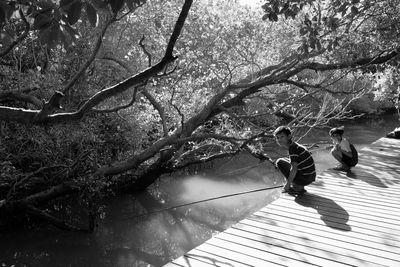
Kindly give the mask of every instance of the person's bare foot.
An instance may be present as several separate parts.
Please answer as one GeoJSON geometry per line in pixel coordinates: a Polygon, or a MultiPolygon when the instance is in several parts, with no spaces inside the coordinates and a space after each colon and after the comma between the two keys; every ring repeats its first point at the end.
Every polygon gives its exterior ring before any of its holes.
{"type": "Polygon", "coordinates": [[[341,164],[333,168],[333,170],[344,171],[346,172],[350,170],[350,167],[344,164],[341,164]]]}

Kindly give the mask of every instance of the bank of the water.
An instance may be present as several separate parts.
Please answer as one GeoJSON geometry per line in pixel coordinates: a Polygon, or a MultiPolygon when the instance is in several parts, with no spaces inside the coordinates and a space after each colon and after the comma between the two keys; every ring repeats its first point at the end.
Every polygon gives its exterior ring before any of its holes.
{"type": "MultiPolygon", "coordinates": [[[[249,155],[244,155],[227,161],[219,161],[194,174],[165,177],[159,181],[148,191],[135,196],[126,195],[109,200],[104,211],[104,218],[94,234],[82,234],[63,232],[46,226],[33,232],[15,233],[0,236],[0,266],[122,266],[160,266],[202,243],[216,233],[223,230],[269,203],[280,194],[278,189],[261,191],[227,197],[222,196],[276,186],[282,184],[282,176],[267,162],[261,164],[249,155]],[[207,199],[215,200],[201,202],[207,199]],[[193,202],[197,204],[184,205],[193,202]],[[173,209],[174,205],[180,208],[173,209]]],[[[378,139],[399,125],[397,115],[388,115],[378,119],[366,119],[353,122],[344,122],[347,137],[360,149],[378,139]]],[[[313,149],[313,155],[319,172],[333,165],[333,161],[329,155],[329,151],[321,146],[313,149]]],[[[309,144],[314,143],[325,144],[329,142],[328,129],[319,129],[311,132],[309,136],[300,142],[309,144]]],[[[268,153],[273,157],[281,156],[277,149],[268,153]]]]}

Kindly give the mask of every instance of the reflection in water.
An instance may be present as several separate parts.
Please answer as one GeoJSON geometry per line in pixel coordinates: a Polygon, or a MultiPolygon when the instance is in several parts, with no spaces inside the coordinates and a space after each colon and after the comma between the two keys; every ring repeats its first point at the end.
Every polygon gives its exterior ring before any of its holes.
{"type": "MultiPolygon", "coordinates": [[[[0,266],[122,266],[159,266],[179,256],[208,239],[214,234],[223,230],[269,203],[279,195],[279,190],[263,191],[255,193],[239,195],[180,207],[175,209],[171,207],[202,200],[262,188],[276,186],[282,184],[282,178],[269,163],[260,164],[251,157],[244,155],[239,158],[218,162],[211,168],[195,175],[165,177],[146,192],[133,196],[127,195],[108,200],[105,212],[106,216],[100,223],[98,230],[93,234],[82,234],[63,232],[50,228],[42,228],[35,232],[1,235],[0,240],[0,266]]],[[[398,123],[397,118],[393,116],[377,123],[363,122],[357,125],[345,124],[346,136],[360,149],[381,137],[387,132],[393,130],[398,123]]],[[[327,150],[321,149],[312,152],[319,172],[333,165],[327,150]]],[[[314,143],[320,141],[330,141],[326,130],[313,132],[310,137],[301,141],[303,143],[314,143]]],[[[324,213],[322,219],[328,220],[329,215],[324,213]]],[[[347,218],[342,211],[342,220],[347,218]]],[[[314,205],[311,203],[302,203],[306,205],[314,205]]]]}

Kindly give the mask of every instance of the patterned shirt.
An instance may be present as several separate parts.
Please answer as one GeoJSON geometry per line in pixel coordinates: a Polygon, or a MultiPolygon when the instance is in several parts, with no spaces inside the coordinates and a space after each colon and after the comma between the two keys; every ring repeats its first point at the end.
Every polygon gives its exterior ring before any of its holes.
{"type": "Polygon", "coordinates": [[[305,176],[314,175],[316,174],[315,164],[310,152],[303,146],[293,142],[289,147],[289,152],[290,162],[297,162],[298,166],[298,172],[303,175],[305,176]]]}

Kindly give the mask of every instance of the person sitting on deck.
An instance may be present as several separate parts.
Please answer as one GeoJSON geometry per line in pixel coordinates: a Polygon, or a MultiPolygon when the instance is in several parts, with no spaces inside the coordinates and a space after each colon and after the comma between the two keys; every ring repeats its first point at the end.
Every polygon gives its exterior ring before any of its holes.
{"type": "Polygon", "coordinates": [[[303,187],[315,181],[316,173],[315,164],[310,152],[303,146],[293,141],[292,140],[292,132],[290,128],[286,126],[279,126],[274,132],[275,139],[279,146],[287,148],[289,153],[289,158],[279,158],[276,162],[276,166],[285,177],[287,181],[282,191],[282,192],[297,195],[303,195],[306,191],[303,187]]]}
{"type": "Polygon", "coordinates": [[[331,155],[339,162],[339,165],[332,169],[343,171],[348,171],[358,163],[357,153],[354,147],[347,139],[343,137],[344,131],[344,126],[333,128],[328,132],[334,144],[334,146],[331,151],[331,155]]]}

